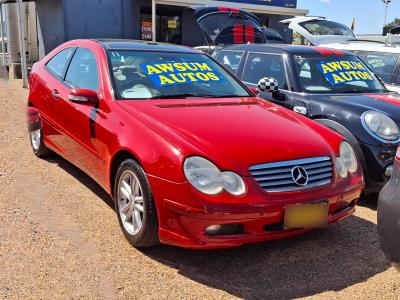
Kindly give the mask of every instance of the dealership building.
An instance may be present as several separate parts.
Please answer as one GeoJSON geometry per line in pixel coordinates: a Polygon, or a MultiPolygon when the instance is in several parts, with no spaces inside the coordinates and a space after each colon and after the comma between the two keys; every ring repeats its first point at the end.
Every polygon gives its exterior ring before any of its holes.
{"type": "Polygon", "coordinates": [[[21,7],[20,15],[24,38],[28,64],[40,58],[60,44],[68,40],[82,38],[119,38],[153,40],[190,46],[196,46],[204,44],[204,37],[200,35],[195,37],[190,35],[193,18],[187,17],[185,8],[198,5],[236,7],[249,11],[257,15],[261,21],[262,25],[279,31],[289,43],[292,35],[279,21],[292,16],[300,16],[308,14],[307,10],[297,8],[297,0],[235,0],[225,1],[203,0],[29,0],[0,0],[0,5],[3,12],[2,32],[7,34],[2,40],[8,40],[8,64],[19,64],[18,28],[16,9],[18,2],[21,7]],[[156,35],[151,34],[155,28],[156,35]]]}

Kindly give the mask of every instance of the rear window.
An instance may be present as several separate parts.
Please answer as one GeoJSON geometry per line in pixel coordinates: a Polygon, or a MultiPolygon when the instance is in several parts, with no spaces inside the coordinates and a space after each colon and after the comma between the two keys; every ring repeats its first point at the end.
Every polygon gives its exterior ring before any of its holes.
{"type": "Polygon", "coordinates": [[[314,35],[336,35],[343,36],[354,37],[354,33],[351,30],[351,29],[342,24],[336,22],[325,20],[313,20],[315,21],[310,21],[301,23],[301,26],[305,28],[308,32],[314,35]]]}

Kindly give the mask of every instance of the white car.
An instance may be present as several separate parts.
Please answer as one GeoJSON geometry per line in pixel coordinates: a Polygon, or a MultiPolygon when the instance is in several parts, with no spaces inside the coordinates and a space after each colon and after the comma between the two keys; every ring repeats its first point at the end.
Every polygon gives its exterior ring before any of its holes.
{"type": "Polygon", "coordinates": [[[303,44],[331,48],[353,52],[363,60],[385,84],[388,90],[400,93],[400,47],[388,46],[382,42],[370,40],[362,40],[358,39],[352,30],[344,25],[327,19],[323,17],[304,16],[306,17],[296,17],[281,21],[282,23],[287,24],[289,28],[293,30],[294,34],[294,43],[299,44],[303,44]]]}

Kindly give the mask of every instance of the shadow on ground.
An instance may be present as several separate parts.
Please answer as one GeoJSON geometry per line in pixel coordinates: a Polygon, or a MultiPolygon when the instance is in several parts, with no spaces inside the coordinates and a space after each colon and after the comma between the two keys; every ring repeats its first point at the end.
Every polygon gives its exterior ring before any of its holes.
{"type": "MultiPolygon", "coordinates": [[[[178,270],[179,274],[199,283],[221,290],[238,297],[246,299],[288,299],[314,295],[326,291],[337,291],[364,281],[373,276],[386,270],[390,267],[380,249],[375,224],[359,217],[353,216],[345,221],[331,226],[325,230],[319,230],[294,238],[246,246],[234,249],[205,251],[194,251],[167,246],[160,246],[144,250],[142,253],[159,262],[178,270]]],[[[114,210],[113,202],[110,197],[97,183],[71,164],[59,157],[55,157],[49,161],[56,164],[76,178],[110,206],[114,210]]]]}
{"type": "Polygon", "coordinates": [[[114,210],[115,206],[113,201],[109,194],[89,176],[78,168],[66,160],[55,154],[51,154],[53,155],[45,160],[49,162],[57,165],[64,170],[73,176],[81,183],[84,185],[101,199],[111,208],[114,210]]]}

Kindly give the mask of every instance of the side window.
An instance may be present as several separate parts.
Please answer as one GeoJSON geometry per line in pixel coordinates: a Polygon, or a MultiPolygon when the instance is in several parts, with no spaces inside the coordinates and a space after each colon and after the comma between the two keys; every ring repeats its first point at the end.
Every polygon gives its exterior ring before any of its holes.
{"type": "Polygon", "coordinates": [[[68,62],[74,50],[73,48],[69,48],[62,51],[56,55],[50,60],[48,61],[46,65],[50,72],[59,77],[63,77],[68,62]]]}
{"type": "Polygon", "coordinates": [[[237,74],[243,55],[243,52],[229,51],[221,51],[221,52],[218,56],[218,61],[224,66],[228,69],[235,74],[237,74]]]}
{"type": "Polygon", "coordinates": [[[96,91],[98,90],[98,72],[95,55],[89,50],[85,48],[79,48],[76,52],[71,62],[66,75],[65,82],[71,86],[75,88],[79,88],[90,89],[96,91]]]}
{"type": "Polygon", "coordinates": [[[248,83],[254,84],[256,85],[261,78],[267,77],[271,77],[277,80],[279,84],[279,88],[284,89],[288,89],[284,64],[283,57],[280,55],[268,54],[250,53],[247,60],[242,80],[248,83]]]}

